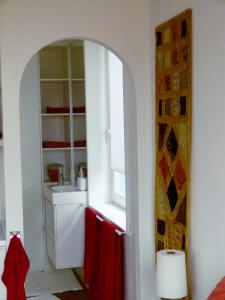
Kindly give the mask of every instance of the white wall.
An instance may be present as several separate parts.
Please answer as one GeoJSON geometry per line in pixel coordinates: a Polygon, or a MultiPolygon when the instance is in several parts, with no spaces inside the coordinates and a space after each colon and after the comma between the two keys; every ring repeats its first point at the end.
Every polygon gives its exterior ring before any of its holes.
{"type": "Polygon", "coordinates": [[[90,205],[95,206],[95,204],[103,204],[109,197],[109,192],[108,187],[109,177],[108,170],[109,170],[106,138],[107,122],[106,77],[106,48],[100,45],[89,41],[84,41],[85,67],[85,84],[86,106],[86,118],[87,140],[88,164],[88,200],[90,205]]]}
{"type": "MultiPolygon", "coordinates": [[[[153,205],[153,153],[149,150],[152,148],[153,130],[151,123],[153,112],[151,108],[150,87],[151,80],[150,73],[150,5],[149,0],[96,0],[92,1],[86,0],[41,0],[37,1],[23,0],[2,0],[0,4],[0,46],[2,70],[3,104],[5,144],[5,178],[6,200],[7,238],[11,230],[23,230],[23,219],[21,171],[20,123],[19,104],[19,96],[20,82],[24,68],[31,57],[42,47],[56,40],[68,37],[85,37],[102,42],[112,48],[125,60],[131,71],[136,89],[137,109],[137,120],[135,112],[133,122],[135,127],[137,121],[137,132],[138,140],[131,143],[131,157],[137,153],[138,159],[138,170],[133,170],[140,178],[138,186],[135,179],[133,189],[139,193],[137,198],[135,193],[131,199],[136,207],[133,213],[134,218],[133,224],[139,256],[134,258],[134,248],[128,249],[130,258],[137,261],[137,269],[133,270],[128,266],[127,272],[134,272],[139,280],[140,284],[135,295],[135,284],[130,281],[129,286],[131,292],[129,300],[137,299],[139,300],[154,299],[154,258],[153,205]],[[133,144],[137,145],[137,149],[133,148],[133,144]]],[[[130,134],[130,141],[136,138],[134,129],[134,135],[130,134]]]]}
{"type": "MultiPolygon", "coordinates": [[[[0,219],[5,225],[5,195],[4,178],[4,154],[3,147],[0,147],[0,219]]],[[[2,99],[1,86],[0,88],[0,132],[3,133],[2,114],[2,99]]],[[[0,76],[0,84],[1,82],[1,74],[0,76]]]]}
{"type": "Polygon", "coordinates": [[[0,220],[4,222],[2,223],[5,224],[5,195],[4,178],[4,158],[3,147],[0,147],[0,220]]]}
{"type": "MultiPolygon", "coordinates": [[[[225,36],[224,32],[225,20],[224,16],[225,8],[225,2],[221,0],[197,0],[193,1],[189,0],[152,0],[151,14],[152,28],[151,36],[152,38],[152,60],[154,63],[154,28],[159,24],[187,8],[193,8],[193,87],[192,128],[191,173],[191,187],[189,220],[190,224],[190,238],[189,249],[190,269],[191,287],[193,296],[192,300],[205,300],[212,289],[221,277],[225,275],[225,195],[225,140],[224,136],[225,122],[225,88],[224,84],[225,80],[225,36]]],[[[152,92],[152,99],[154,99],[154,89],[152,92]]],[[[153,66],[152,73],[154,74],[153,66]]]]}
{"type": "Polygon", "coordinates": [[[23,191],[23,203],[24,225],[24,244],[31,263],[30,270],[35,271],[42,271],[44,267],[43,262],[44,249],[43,240],[43,225],[42,202],[42,183],[41,177],[42,175],[41,164],[40,117],[40,107],[39,84],[39,77],[38,58],[36,54],[29,62],[24,72],[21,83],[20,98],[21,146],[22,179],[23,191]]]}

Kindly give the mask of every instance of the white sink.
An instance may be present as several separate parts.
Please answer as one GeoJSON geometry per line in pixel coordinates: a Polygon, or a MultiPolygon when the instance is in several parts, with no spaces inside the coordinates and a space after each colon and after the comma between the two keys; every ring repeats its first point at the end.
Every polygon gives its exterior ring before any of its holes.
{"type": "Polygon", "coordinates": [[[58,185],[56,186],[51,186],[51,190],[55,192],[72,192],[77,191],[77,188],[75,186],[71,185],[58,185]]]}
{"type": "Polygon", "coordinates": [[[87,191],[80,191],[76,186],[67,184],[68,185],[44,185],[43,193],[45,198],[47,199],[54,204],[70,204],[74,203],[86,205],[87,201],[87,191]]]}

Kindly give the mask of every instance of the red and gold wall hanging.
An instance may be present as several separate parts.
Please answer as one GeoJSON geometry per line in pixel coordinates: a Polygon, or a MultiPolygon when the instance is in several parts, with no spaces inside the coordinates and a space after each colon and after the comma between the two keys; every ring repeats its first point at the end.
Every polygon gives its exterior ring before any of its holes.
{"type": "Polygon", "coordinates": [[[192,40],[192,14],[190,9],[189,9],[160,25],[156,29],[156,173],[155,196],[155,233],[156,251],[169,248],[187,251],[188,243],[188,213],[189,191],[190,155],[191,121],[192,70],[191,58],[192,40]]]}

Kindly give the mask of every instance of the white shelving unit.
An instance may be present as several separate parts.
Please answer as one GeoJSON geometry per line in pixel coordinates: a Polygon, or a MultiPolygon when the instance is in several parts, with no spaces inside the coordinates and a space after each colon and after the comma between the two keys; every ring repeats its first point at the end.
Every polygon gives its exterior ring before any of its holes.
{"type": "Polygon", "coordinates": [[[85,88],[84,65],[84,50],[82,41],[70,42],[65,41],[65,43],[58,45],[54,44],[43,49],[39,53],[40,81],[41,111],[40,115],[41,119],[42,143],[45,142],[65,142],[68,144],[64,147],[57,147],[53,148],[45,144],[45,147],[42,147],[43,175],[43,182],[47,183],[51,182],[48,176],[47,168],[48,164],[55,163],[62,163],[64,166],[64,175],[65,181],[75,184],[76,175],[79,164],[87,161],[86,146],[80,147],[74,147],[74,141],[86,141],[86,116],[85,112],[74,112],[73,107],[85,107],[85,88]],[[54,112],[51,108],[63,108],[62,113],[58,112],[54,112]]]}

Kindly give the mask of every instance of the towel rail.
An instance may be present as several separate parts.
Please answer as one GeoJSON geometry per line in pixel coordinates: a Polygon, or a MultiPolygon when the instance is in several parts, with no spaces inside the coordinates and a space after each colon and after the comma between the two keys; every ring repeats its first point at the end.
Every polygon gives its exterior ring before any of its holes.
{"type": "MultiPolygon", "coordinates": [[[[118,235],[122,236],[120,235],[126,234],[126,231],[120,231],[119,229],[115,229],[115,231],[118,235]]],[[[103,218],[98,215],[96,215],[96,217],[99,221],[103,222],[105,220],[103,218]]],[[[89,205],[81,203],[80,206],[82,206],[86,208],[90,206],[89,205]]]]}
{"type": "Polygon", "coordinates": [[[21,232],[19,231],[10,231],[10,238],[11,238],[16,235],[19,239],[21,236],[21,232]]]}
{"type": "MultiPolygon", "coordinates": [[[[126,233],[125,231],[120,231],[119,229],[115,229],[115,233],[116,233],[121,236],[122,235],[126,233]]],[[[98,215],[96,215],[96,217],[99,221],[103,222],[105,220],[103,218],[98,215]]]]}

